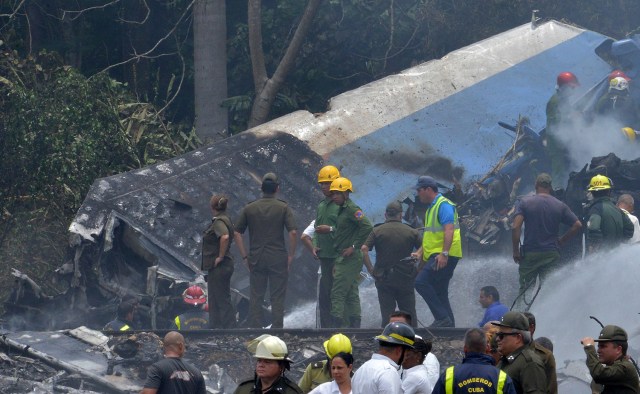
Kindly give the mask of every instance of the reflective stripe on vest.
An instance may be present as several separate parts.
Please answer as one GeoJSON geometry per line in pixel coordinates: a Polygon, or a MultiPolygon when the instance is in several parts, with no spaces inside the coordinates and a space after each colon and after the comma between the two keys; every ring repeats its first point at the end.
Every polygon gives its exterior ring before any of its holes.
{"type": "Polygon", "coordinates": [[[498,381],[497,394],[503,394],[503,388],[505,384],[507,377],[507,375],[504,371],[500,370],[499,372],[498,381]]]}
{"type": "MultiPolygon", "coordinates": [[[[454,380],[454,367],[452,366],[447,369],[445,375],[445,394],[454,394],[453,388],[454,380]]],[[[507,378],[507,374],[504,371],[500,370],[498,376],[498,384],[496,390],[496,394],[503,394],[503,389],[507,378]]]]}
{"type": "Polygon", "coordinates": [[[119,331],[126,331],[130,329],[130,327],[126,324],[122,326],[119,331]]]}
{"type": "Polygon", "coordinates": [[[446,394],[453,394],[453,389],[454,371],[454,367],[452,366],[448,368],[447,368],[445,376],[445,390],[446,394]]]}
{"type": "Polygon", "coordinates": [[[180,330],[181,329],[180,316],[176,316],[176,319],[175,317],[174,322],[178,330],[180,330]]]}
{"type": "Polygon", "coordinates": [[[444,228],[440,223],[438,219],[439,206],[445,201],[454,207],[454,232],[451,247],[449,251],[450,256],[457,257],[462,257],[462,253],[460,228],[457,210],[455,210],[455,204],[441,195],[439,195],[437,200],[427,211],[425,215],[425,227],[423,239],[423,254],[425,261],[430,255],[442,252],[444,240],[444,228]]]}

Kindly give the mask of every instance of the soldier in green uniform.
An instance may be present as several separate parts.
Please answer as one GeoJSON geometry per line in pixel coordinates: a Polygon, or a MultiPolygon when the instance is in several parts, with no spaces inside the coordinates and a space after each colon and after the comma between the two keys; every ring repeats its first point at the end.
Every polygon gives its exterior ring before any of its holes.
{"type": "Polygon", "coordinates": [[[532,340],[529,330],[529,323],[527,318],[521,312],[509,311],[504,315],[499,323],[491,323],[500,329],[496,334],[498,351],[503,355],[497,367],[505,372],[513,380],[517,394],[543,394],[547,393],[548,384],[543,362],[540,358],[534,351],[530,349],[529,345],[532,340]]]}
{"type": "Polygon", "coordinates": [[[352,346],[348,337],[340,333],[334,335],[328,340],[324,342],[324,348],[327,359],[309,364],[306,368],[304,373],[298,384],[298,385],[304,393],[308,393],[323,383],[329,382],[332,380],[330,362],[334,356],[340,353],[352,354],[352,346]]]}
{"type": "Polygon", "coordinates": [[[398,309],[408,312],[412,316],[416,316],[415,303],[415,295],[413,287],[406,284],[415,281],[416,269],[412,261],[406,262],[400,260],[409,256],[414,250],[420,248],[422,240],[419,232],[410,226],[402,223],[403,208],[401,202],[395,201],[387,206],[385,212],[386,222],[375,226],[361,249],[363,254],[364,263],[368,271],[375,279],[383,326],[385,326],[388,318],[396,309],[396,303],[398,309]],[[376,252],[376,263],[374,268],[369,257],[369,251],[375,248],[376,252]]]}
{"type": "Polygon", "coordinates": [[[207,282],[209,293],[209,323],[212,328],[232,328],[236,326],[235,311],[231,302],[230,282],[234,269],[234,263],[230,251],[230,245],[233,238],[234,230],[233,224],[226,213],[228,198],[222,195],[214,195],[210,201],[213,217],[211,224],[204,232],[202,243],[202,270],[207,272],[207,282]]]}
{"type": "Polygon", "coordinates": [[[265,336],[257,345],[254,356],[256,359],[256,365],[255,374],[253,378],[240,382],[233,394],[302,394],[302,390],[293,382],[285,376],[285,371],[290,369],[291,360],[288,356],[288,352],[286,344],[279,338],[275,336],[265,336]]]}
{"type": "Polygon", "coordinates": [[[318,174],[318,182],[325,197],[318,205],[313,237],[306,234],[301,235],[301,240],[303,244],[312,254],[315,258],[320,260],[321,268],[321,274],[318,292],[318,306],[320,314],[320,327],[325,328],[331,326],[331,300],[330,298],[333,281],[333,273],[334,261],[339,256],[333,245],[333,231],[336,225],[336,221],[339,207],[332,201],[330,189],[331,182],[341,176],[338,169],[335,166],[329,165],[322,168],[318,174]]]}
{"type": "Polygon", "coordinates": [[[335,260],[332,290],[331,294],[331,313],[333,326],[359,328],[361,319],[361,313],[358,289],[358,278],[363,265],[361,249],[373,227],[361,209],[349,198],[349,193],[354,191],[351,182],[346,178],[341,177],[334,180],[331,184],[330,189],[334,203],[340,207],[337,218],[334,239],[334,247],[340,255],[335,260]]]}
{"type": "Polygon", "coordinates": [[[626,331],[619,326],[611,325],[607,325],[601,331],[597,340],[590,337],[586,337],[581,340],[586,356],[586,364],[593,379],[596,384],[604,385],[604,389],[600,392],[603,394],[624,394],[639,393],[639,381],[638,374],[634,366],[626,357],[628,345],[627,341],[628,339],[626,331]],[[595,341],[598,345],[597,353],[595,347],[595,341]]]}
{"type": "Polygon", "coordinates": [[[556,366],[555,358],[553,352],[543,346],[533,339],[536,327],[536,323],[535,316],[529,312],[525,312],[523,313],[529,322],[529,331],[531,335],[531,342],[529,345],[530,349],[534,351],[540,358],[543,362],[548,383],[548,394],[557,394],[558,390],[556,366]]]}
{"type": "Polygon", "coordinates": [[[246,205],[242,211],[236,225],[234,238],[243,260],[250,272],[250,307],[248,323],[248,327],[263,327],[262,309],[267,286],[269,284],[272,312],[272,328],[283,328],[284,310],[284,305],[289,272],[295,252],[297,240],[297,230],[293,212],[286,202],[275,198],[279,185],[277,176],[273,173],[268,173],[263,176],[261,188],[263,197],[246,205]],[[250,253],[246,254],[242,235],[249,228],[250,244],[250,253]],[[288,231],[289,239],[289,250],[285,249],[284,230],[288,231]]]}

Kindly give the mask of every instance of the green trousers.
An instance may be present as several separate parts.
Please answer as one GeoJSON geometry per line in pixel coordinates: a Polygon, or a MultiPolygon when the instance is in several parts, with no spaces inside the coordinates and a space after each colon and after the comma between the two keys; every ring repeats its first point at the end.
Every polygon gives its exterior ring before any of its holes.
{"type": "Polygon", "coordinates": [[[523,304],[531,300],[536,290],[535,281],[538,276],[542,285],[548,274],[558,267],[560,256],[559,252],[555,251],[546,251],[544,252],[526,252],[522,260],[519,265],[519,298],[517,304],[522,309],[523,304]]]}
{"type": "Polygon", "coordinates": [[[335,261],[334,266],[333,283],[331,293],[331,314],[334,321],[342,321],[339,327],[347,327],[355,321],[359,322],[361,318],[361,311],[358,285],[358,281],[363,262],[361,252],[358,250],[348,257],[338,257],[335,261]]]}

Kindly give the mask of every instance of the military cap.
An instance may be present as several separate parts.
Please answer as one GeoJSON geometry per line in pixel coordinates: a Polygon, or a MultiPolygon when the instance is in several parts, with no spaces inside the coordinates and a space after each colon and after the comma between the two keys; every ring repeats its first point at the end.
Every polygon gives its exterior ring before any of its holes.
{"type": "Polygon", "coordinates": [[[390,202],[387,206],[385,211],[387,215],[394,216],[400,213],[403,211],[401,202],[396,201],[390,202]]]}
{"type": "Polygon", "coordinates": [[[627,342],[628,338],[627,334],[625,330],[618,326],[612,325],[607,325],[602,329],[598,338],[593,341],[597,342],[618,341],[627,342]]]}
{"type": "Polygon", "coordinates": [[[429,187],[435,190],[437,190],[438,185],[434,178],[430,176],[420,176],[415,186],[415,189],[417,189],[429,187]]]}
{"type": "Polygon", "coordinates": [[[529,322],[526,316],[519,312],[513,311],[509,311],[503,315],[499,323],[490,323],[496,326],[511,328],[519,330],[528,331],[529,329],[529,322]]]}
{"type": "Polygon", "coordinates": [[[278,183],[278,178],[276,174],[271,172],[267,173],[263,176],[262,181],[263,183],[267,182],[278,183]]]}

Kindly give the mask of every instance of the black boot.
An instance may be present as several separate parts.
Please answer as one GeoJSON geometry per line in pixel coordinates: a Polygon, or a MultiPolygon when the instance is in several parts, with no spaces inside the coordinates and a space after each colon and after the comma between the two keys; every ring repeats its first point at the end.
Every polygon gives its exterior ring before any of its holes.
{"type": "Polygon", "coordinates": [[[353,317],[350,319],[350,323],[349,327],[352,328],[361,328],[361,318],[359,317],[353,317]]]}

